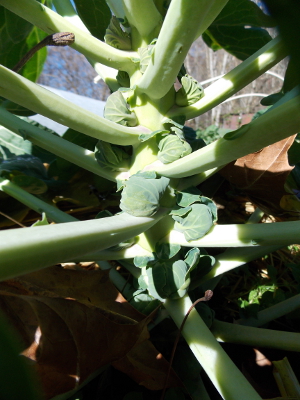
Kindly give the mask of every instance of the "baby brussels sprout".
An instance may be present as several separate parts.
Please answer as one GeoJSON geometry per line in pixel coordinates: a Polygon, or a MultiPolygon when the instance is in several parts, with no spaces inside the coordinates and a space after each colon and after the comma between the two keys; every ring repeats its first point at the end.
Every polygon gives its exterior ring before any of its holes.
{"type": "Polygon", "coordinates": [[[104,117],[109,120],[117,123],[124,126],[130,126],[132,127],[138,125],[137,119],[135,113],[130,111],[127,106],[127,103],[120,91],[116,91],[108,97],[104,111],[104,117]]]}
{"type": "Polygon", "coordinates": [[[182,87],[177,91],[175,101],[178,106],[188,106],[193,104],[199,100],[204,96],[204,91],[202,87],[194,78],[187,74],[181,78],[181,81],[182,87]]]}
{"type": "Polygon", "coordinates": [[[121,50],[131,50],[131,40],[130,36],[127,32],[123,31],[119,23],[118,19],[114,16],[113,16],[107,29],[106,28],[106,33],[104,37],[105,42],[111,46],[121,50]]]}
{"type": "Polygon", "coordinates": [[[161,139],[158,145],[159,151],[157,157],[162,163],[167,164],[179,159],[191,153],[192,149],[190,145],[183,139],[181,139],[175,134],[171,134],[161,139]]]}

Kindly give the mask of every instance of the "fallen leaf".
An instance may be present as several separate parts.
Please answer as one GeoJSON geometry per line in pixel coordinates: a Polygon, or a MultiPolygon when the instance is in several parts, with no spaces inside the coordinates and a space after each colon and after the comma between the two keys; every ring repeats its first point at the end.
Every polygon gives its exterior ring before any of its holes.
{"type": "Polygon", "coordinates": [[[290,172],[294,167],[289,165],[288,161],[287,152],[293,142],[296,134],[269,146],[261,150],[238,159],[234,162],[227,164],[219,173],[228,180],[233,185],[241,191],[246,194],[249,199],[264,212],[268,215],[272,215],[283,219],[292,217],[293,218],[299,219],[299,213],[290,213],[286,211],[281,207],[282,197],[288,194],[284,188],[285,182],[290,172]]]}
{"type": "MultiPolygon", "coordinates": [[[[148,339],[149,335],[147,326],[152,317],[143,315],[132,307],[116,289],[109,280],[108,272],[99,270],[80,270],[64,269],[58,265],[0,283],[0,307],[22,338],[22,355],[32,360],[42,385],[46,399],[68,392],[84,382],[92,373],[113,363],[141,385],[157,390],[162,388],[168,364],[166,360],[157,357],[157,351],[148,339]]],[[[171,382],[180,386],[180,381],[173,373],[171,382]]]]}

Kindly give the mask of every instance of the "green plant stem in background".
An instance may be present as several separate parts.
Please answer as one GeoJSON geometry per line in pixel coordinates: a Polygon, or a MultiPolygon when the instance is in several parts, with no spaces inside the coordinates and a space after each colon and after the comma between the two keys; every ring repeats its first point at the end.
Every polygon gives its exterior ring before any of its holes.
{"type": "MultiPolygon", "coordinates": [[[[213,335],[195,309],[193,309],[186,321],[182,330],[182,334],[190,348],[222,397],[226,400],[261,400],[261,398],[246,379],[239,369],[234,364],[216,340],[213,335]]],[[[190,297],[186,296],[181,299],[175,300],[166,299],[164,306],[178,327],[180,327],[181,323],[192,304],[190,297]]]]}
{"type": "Polygon", "coordinates": [[[271,321],[281,317],[300,308],[300,294],[299,294],[292,297],[274,305],[263,310],[258,312],[255,318],[251,317],[246,319],[242,319],[235,321],[236,324],[248,326],[258,327],[266,324],[271,321]]]}
{"type": "Polygon", "coordinates": [[[241,266],[251,261],[284,247],[280,245],[274,245],[272,246],[262,246],[250,247],[228,248],[224,252],[220,254],[215,257],[215,263],[211,271],[207,274],[198,282],[192,283],[197,285],[197,286],[201,283],[208,281],[225,273],[233,269],[241,266]]]}
{"type": "Polygon", "coordinates": [[[227,140],[223,138],[219,139],[207,146],[169,164],[163,165],[154,164],[152,168],[158,173],[165,176],[175,178],[179,178],[201,173],[210,169],[221,166],[248,154],[255,152],[271,144],[293,135],[300,131],[300,116],[299,112],[300,96],[296,96],[289,100],[289,93],[283,98],[288,99],[283,104],[274,106],[261,116],[250,123],[241,127],[237,131],[230,132],[231,138],[227,140]]]}
{"type": "Polygon", "coordinates": [[[228,0],[194,0],[190,1],[184,0],[173,0],[170,5],[155,47],[154,54],[151,58],[150,62],[143,76],[137,84],[138,91],[145,93],[152,99],[159,99],[165,96],[174,84],[177,75],[185,59],[191,45],[195,39],[196,34],[200,34],[204,32],[226,4],[228,0]]]}
{"type": "Polygon", "coordinates": [[[41,114],[62,124],[93,137],[115,144],[130,145],[138,142],[138,135],[144,132],[148,132],[147,128],[137,127],[128,127],[116,124],[76,105],[69,101],[36,84],[0,65],[0,77],[2,82],[0,90],[0,95],[25,107],[39,114],[41,114]]]}
{"type": "Polygon", "coordinates": [[[80,257],[93,252],[108,248],[138,235],[151,227],[161,218],[165,215],[166,211],[161,209],[154,217],[134,217],[125,213],[107,218],[45,226],[39,226],[31,228],[16,229],[0,232],[0,280],[4,280],[19,275],[23,274],[62,262],[68,261],[76,257],[80,257]]]}
{"type": "Polygon", "coordinates": [[[0,123],[5,127],[20,136],[36,145],[57,155],[95,174],[115,182],[119,174],[119,172],[108,171],[100,167],[95,158],[94,153],[51,133],[32,125],[29,123],[19,118],[2,108],[0,108],[0,123]]]}
{"type": "Polygon", "coordinates": [[[217,81],[205,89],[205,96],[191,106],[183,107],[174,106],[168,113],[170,119],[180,115],[185,115],[186,119],[191,119],[203,114],[224,101],[236,93],[271,68],[288,55],[287,50],[281,38],[279,36],[272,40],[232,70],[217,81]]]}
{"type": "Polygon", "coordinates": [[[218,341],[240,344],[243,344],[256,347],[261,347],[274,348],[289,351],[295,351],[300,352],[300,333],[295,333],[272,330],[240,325],[214,320],[211,330],[218,341]]]}
{"type": "Polygon", "coordinates": [[[130,73],[134,71],[136,67],[131,58],[136,58],[137,54],[134,52],[124,51],[116,49],[88,34],[81,29],[72,24],[56,13],[35,0],[0,0],[0,5],[2,5],[6,8],[35,25],[47,33],[50,34],[58,32],[71,32],[75,34],[75,42],[71,47],[79,51],[87,57],[103,64],[114,68],[123,70],[130,73]]]}
{"type": "Polygon", "coordinates": [[[145,46],[158,36],[162,23],[162,17],[158,11],[152,0],[123,0],[123,6],[126,17],[130,25],[133,29],[131,34],[132,38],[132,44],[134,49],[137,49],[139,47],[145,46]],[[139,40],[141,37],[141,41],[139,40]]]}
{"type": "Polygon", "coordinates": [[[300,225],[298,221],[291,221],[287,222],[280,222],[269,224],[241,224],[217,225],[212,228],[210,232],[200,239],[187,242],[184,237],[183,233],[173,230],[171,230],[167,236],[163,238],[163,241],[187,247],[249,247],[256,248],[259,246],[277,246],[284,247],[284,246],[300,242],[300,225]]]}
{"type": "Polygon", "coordinates": [[[2,179],[0,176],[0,190],[14,198],[30,208],[41,214],[45,213],[48,219],[52,221],[59,222],[70,222],[77,221],[77,219],[70,215],[49,204],[29,193],[24,190],[15,184],[6,179],[2,179]]]}

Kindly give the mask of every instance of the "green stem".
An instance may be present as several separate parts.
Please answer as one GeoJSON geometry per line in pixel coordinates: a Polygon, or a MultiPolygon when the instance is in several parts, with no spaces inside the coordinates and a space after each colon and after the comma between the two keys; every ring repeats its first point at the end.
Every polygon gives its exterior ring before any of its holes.
{"type": "Polygon", "coordinates": [[[174,83],[177,75],[192,44],[195,39],[196,34],[200,34],[204,32],[226,4],[228,0],[172,0],[156,43],[154,53],[142,78],[137,84],[137,89],[141,92],[146,93],[151,99],[158,99],[164,97],[168,92],[174,83]]]}
{"type": "MultiPolygon", "coordinates": [[[[212,282],[212,279],[221,277],[221,275],[231,270],[239,267],[249,262],[284,247],[276,245],[277,246],[267,246],[251,247],[229,248],[224,252],[220,254],[215,257],[215,263],[211,271],[203,277],[197,280],[192,281],[190,288],[192,289],[201,285],[205,282],[212,282]]],[[[219,280],[214,280],[214,287],[215,287],[219,280]]]]}
{"type": "Polygon", "coordinates": [[[190,106],[184,107],[180,107],[174,106],[168,113],[168,117],[173,118],[180,115],[185,115],[187,120],[188,119],[194,118],[206,112],[224,101],[256,79],[287,56],[287,51],[280,37],[278,37],[272,40],[251,56],[217,81],[205,89],[205,96],[197,102],[190,106]]]}
{"type": "MultiPolygon", "coordinates": [[[[182,330],[182,334],[195,356],[207,374],[222,397],[226,400],[259,400],[261,398],[228,356],[216,340],[195,309],[193,309],[190,314],[182,330]]],[[[180,327],[182,320],[192,304],[190,297],[186,296],[184,298],[176,300],[166,299],[164,306],[178,327],[180,327]]]]}
{"type": "Polygon", "coordinates": [[[0,76],[1,80],[0,95],[37,113],[45,116],[57,122],[93,137],[115,144],[130,145],[138,142],[138,136],[144,131],[150,131],[142,127],[126,127],[112,122],[80,107],[21,76],[0,65],[0,76]]]}
{"type": "MultiPolygon", "coordinates": [[[[78,221],[76,218],[62,211],[25,191],[21,188],[8,180],[5,180],[0,177],[0,190],[14,198],[39,213],[46,213],[47,218],[57,223],[63,223],[67,222],[78,221]]],[[[109,275],[111,280],[117,288],[126,298],[126,293],[132,294],[132,290],[129,287],[125,279],[109,264],[102,260],[108,260],[122,258],[133,258],[139,251],[141,255],[147,255],[140,246],[136,245],[135,248],[126,249],[120,252],[106,251],[95,253],[85,258],[85,261],[96,261],[99,265],[101,269],[109,269],[109,275]],[[131,254],[126,254],[126,250],[131,250],[131,254]],[[113,258],[114,253],[117,253],[117,258],[113,258]]],[[[82,262],[82,259],[77,260],[82,262]]]]}
{"type": "Polygon", "coordinates": [[[162,210],[153,217],[134,217],[125,213],[119,215],[101,219],[67,223],[29,228],[13,229],[0,232],[0,280],[7,279],[62,262],[68,261],[74,258],[83,256],[92,252],[103,250],[136,236],[153,226],[158,220],[164,216],[166,211],[162,210]]]}
{"type": "Polygon", "coordinates": [[[236,134],[235,138],[233,137],[229,140],[222,138],[201,149],[196,151],[181,159],[169,164],[163,165],[154,164],[152,167],[158,174],[169,177],[178,178],[185,177],[203,172],[226,164],[248,154],[261,150],[262,148],[279,141],[300,131],[300,120],[299,109],[300,95],[296,96],[290,99],[288,93],[285,98],[287,101],[280,105],[275,105],[257,119],[233,132],[229,133],[232,135],[236,134]]]}
{"type": "Polygon", "coordinates": [[[142,40],[140,44],[136,43],[134,36],[133,39],[133,49],[137,48],[136,44],[139,48],[142,44],[146,45],[150,43],[154,38],[157,38],[162,22],[162,18],[160,14],[154,4],[152,0],[123,0],[123,5],[125,12],[126,17],[131,27],[135,28],[142,40]]]}
{"type": "Polygon", "coordinates": [[[77,221],[77,219],[67,214],[55,207],[34,196],[8,180],[2,179],[0,176],[0,190],[16,199],[30,208],[41,214],[45,213],[48,219],[57,222],[68,222],[77,221]]]}
{"type": "Polygon", "coordinates": [[[119,50],[108,45],[102,42],[66,20],[58,14],[39,2],[34,0],[0,0],[0,4],[11,11],[35,25],[44,31],[50,34],[58,32],[71,32],[75,34],[75,43],[71,46],[76,50],[88,57],[105,65],[131,73],[136,69],[136,66],[131,59],[137,57],[137,53],[133,52],[119,50]]]}
{"type": "Polygon", "coordinates": [[[187,242],[184,237],[184,234],[172,229],[169,234],[162,240],[188,247],[252,247],[256,248],[259,246],[284,246],[300,242],[300,221],[289,221],[287,222],[280,222],[269,224],[243,224],[215,225],[210,232],[200,239],[187,242]]]}
{"type": "Polygon", "coordinates": [[[271,321],[281,317],[300,308],[300,293],[294,296],[259,312],[258,311],[257,317],[253,318],[241,319],[236,321],[235,320],[236,324],[249,326],[258,327],[266,324],[271,321]]]}
{"type": "Polygon", "coordinates": [[[240,344],[243,344],[256,347],[260,347],[275,348],[283,350],[300,352],[300,333],[294,333],[272,330],[239,325],[215,320],[211,329],[213,334],[218,341],[240,344]]]}
{"type": "Polygon", "coordinates": [[[51,133],[32,125],[10,113],[6,110],[0,107],[0,123],[8,129],[20,136],[31,141],[32,143],[61,157],[95,174],[115,182],[119,174],[119,172],[108,171],[100,167],[95,158],[94,153],[51,133]]]}

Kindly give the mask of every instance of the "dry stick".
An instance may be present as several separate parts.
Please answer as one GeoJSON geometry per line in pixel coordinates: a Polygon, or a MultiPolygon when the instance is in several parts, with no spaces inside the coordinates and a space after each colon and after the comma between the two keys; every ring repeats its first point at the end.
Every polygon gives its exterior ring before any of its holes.
{"type": "Polygon", "coordinates": [[[38,43],[27,53],[25,55],[15,66],[12,70],[15,72],[18,72],[36,52],[42,48],[49,45],[52,46],[67,46],[73,44],[75,40],[75,36],[73,33],[67,32],[59,32],[47,36],[43,40],[38,43]]]}
{"type": "Polygon", "coordinates": [[[173,346],[168,369],[164,385],[163,392],[162,392],[160,400],[163,400],[164,398],[167,387],[167,385],[169,378],[173,361],[175,353],[180,337],[182,331],[185,323],[189,315],[192,310],[199,302],[204,301],[208,301],[212,298],[213,294],[213,290],[206,290],[205,293],[204,297],[197,299],[191,306],[187,312],[181,324],[178,332],[173,346]]]}

